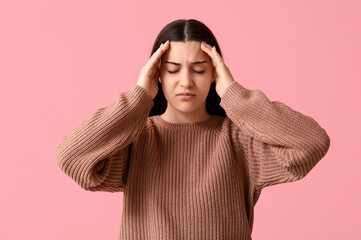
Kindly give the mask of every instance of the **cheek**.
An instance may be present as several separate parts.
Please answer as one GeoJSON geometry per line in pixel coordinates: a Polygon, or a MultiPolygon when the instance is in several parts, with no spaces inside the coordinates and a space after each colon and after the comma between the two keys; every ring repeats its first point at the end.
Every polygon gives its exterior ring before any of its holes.
{"type": "Polygon", "coordinates": [[[203,74],[198,76],[197,79],[200,84],[203,85],[207,86],[210,85],[213,79],[213,75],[212,72],[209,71],[203,74]]]}

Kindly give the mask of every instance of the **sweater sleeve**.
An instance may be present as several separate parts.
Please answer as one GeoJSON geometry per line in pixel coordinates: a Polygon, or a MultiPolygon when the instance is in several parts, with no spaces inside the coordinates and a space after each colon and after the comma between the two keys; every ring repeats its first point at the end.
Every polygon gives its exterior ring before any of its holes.
{"type": "Polygon", "coordinates": [[[142,87],[136,85],[126,92],[119,94],[117,101],[108,107],[99,109],[86,121],[74,129],[68,136],[67,134],[56,150],[56,158],[58,166],[70,177],[83,188],[90,191],[107,191],[112,192],[119,191],[123,191],[126,182],[129,153],[131,144],[141,132],[145,125],[151,108],[153,105],[153,101],[142,87]]]}
{"type": "Polygon", "coordinates": [[[227,87],[220,104],[225,110],[229,119],[235,124],[231,131],[232,139],[245,156],[248,166],[250,174],[258,191],[264,187],[281,183],[295,181],[302,178],[324,157],[330,146],[330,138],[324,129],[312,118],[294,110],[280,101],[270,101],[261,90],[250,90],[245,88],[235,81],[227,87]]]}

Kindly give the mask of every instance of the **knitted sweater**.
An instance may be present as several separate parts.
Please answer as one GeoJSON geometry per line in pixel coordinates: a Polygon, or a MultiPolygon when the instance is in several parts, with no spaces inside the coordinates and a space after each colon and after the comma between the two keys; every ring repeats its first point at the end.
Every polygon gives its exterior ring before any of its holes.
{"type": "Polygon", "coordinates": [[[136,85],[126,92],[119,94],[117,101],[108,107],[97,110],[90,118],[65,137],[57,149],[56,156],[59,167],[83,188],[90,191],[123,192],[123,208],[119,235],[120,239],[251,239],[254,213],[254,207],[264,187],[281,183],[290,182],[303,178],[328,151],[330,144],[330,139],[326,132],[315,120],[292,109],[280,101],[270,101],[261,90],[248,90],[237,82],[233,82],[226,90],[220,104],[226,112],[227,117],[213,116],[208,120],[195,123],[170,123],[157,116],[148,117],[154,102],[142,87],[136,85]]]}

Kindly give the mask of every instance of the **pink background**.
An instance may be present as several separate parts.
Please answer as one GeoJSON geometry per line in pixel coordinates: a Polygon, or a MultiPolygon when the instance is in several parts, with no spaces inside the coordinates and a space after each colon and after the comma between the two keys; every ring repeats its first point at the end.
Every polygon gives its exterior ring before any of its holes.
{"type": "Polygon", "coordinates": [[[164,25],[178,18],[194,18],[202,21],[211,28],[220,44],[225,60],[236,80],[246,88],[260,89],[272,100],[282,101],[297,110],[314,118],[330,134],[331,144],[329,152],[305,179],[298,182],[266,188],[256,206],[253,239],[303,240],[308,239],[361,239],[361,196],[360,192],[361,174],[360,150],[361,118],[360,105],[361,75],[361,1],[344,1],[317,0],[297,1],[284,0],[266,1],[121,1],[45,1],[35,0],[29,1],[1,0],[0,5],[0,68],[1,90],[0,98],[1,110],[1,156],[0,239],[117,239],[122,207],[122,193],[94,193],[83,190],[57,167],[55,159],[55,150],[65,135],[91,116],[97,109],[112,104],[120,92],[125,91],[135,84],[140,70],[148,59],[154,39],[164,25]]]}

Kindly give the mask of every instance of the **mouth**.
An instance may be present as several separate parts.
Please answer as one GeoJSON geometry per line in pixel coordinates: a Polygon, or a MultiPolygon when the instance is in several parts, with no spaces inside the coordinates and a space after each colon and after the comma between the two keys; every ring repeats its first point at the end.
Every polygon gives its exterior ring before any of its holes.
{"type": "Polygon", "coordinates": [[[195,96],[195,94],[190,92],[184,92],[177,94],[177,96],[195,96]]]}
{"type": "Polygon", "coordinates": [[[188,100],[194,97],[195,95],[196,97],[196,95],[192,93],[187,92],[185,93],[180,93],[176,95],[178,97],[182,100],[188,100]]]}

